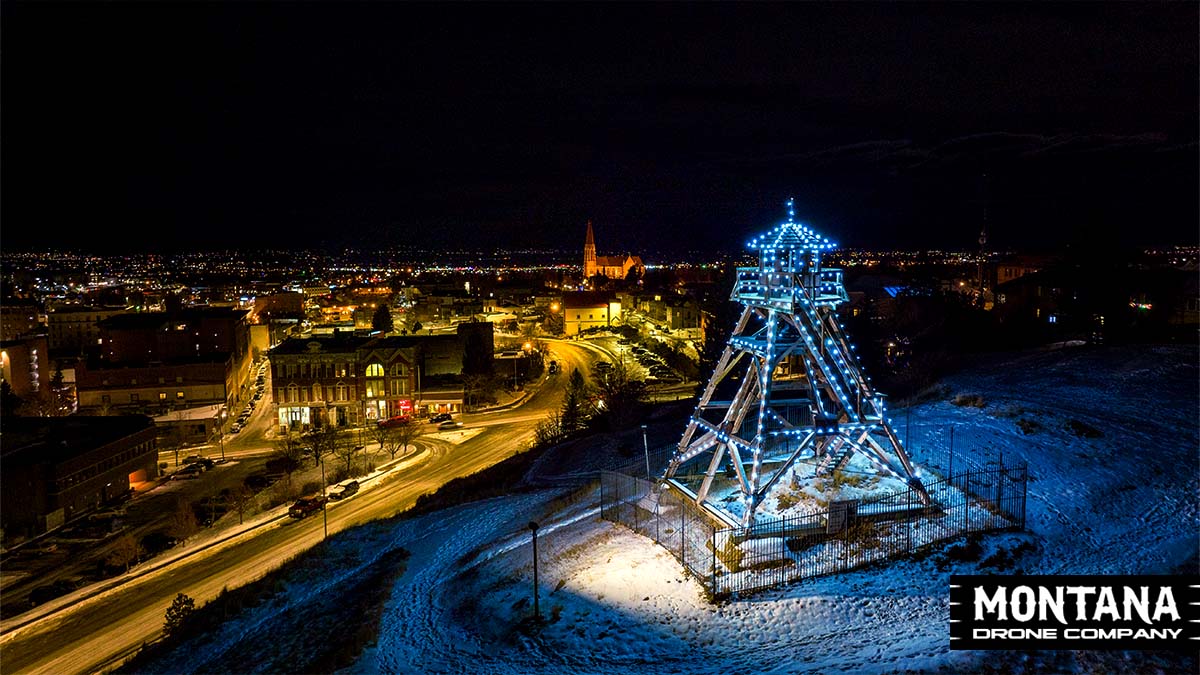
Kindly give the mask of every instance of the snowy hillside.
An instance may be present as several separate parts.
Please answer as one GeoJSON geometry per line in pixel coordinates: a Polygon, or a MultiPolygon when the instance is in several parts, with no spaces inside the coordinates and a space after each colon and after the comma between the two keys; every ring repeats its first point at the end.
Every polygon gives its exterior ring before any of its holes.
{"type": "Polygon", "coordinates": [[[558,512],[539,532],[541,609],[550,622],[539,631],[520,626],[531,608],[532,562],[526,521],[541,517],[534,495],[469,507],[443,515],[438,526],[456,535],[426,533],[423,521],[401,524],[397,540],[414,552],[409,572],[399,579],[384,617],[378,646],[365,653],[352,672],[511,673],[577,673],[886,672],[912,670],[979,671],[993,664],[1048,672],[1079,671],[1174,672],[1188,663],[1146,654],[1061,653],[1032,656],[949,651],[947,588],[950,574],[1012,567],[1030,573],[1167,573],[1194,559],[1197,546],[1198,373],[1195,350],[1171,348],[1112,348],[1035,353],[978,367],[945,382],[950,400],[960,393],[977,394],[973,406],[938,400],[895,415],[899,434],[907,432],[917,461],[936,473],[948,468],[949,427],[955,425],[955,463],[961,468],[1025,459],[1031,467],[1028,532],[984,537],[978,551],[961,544],[929,557],[805,583],[716,606],[706,604],[699,588],[662,549],[620,527],[599,521],[587,501],[558,512]]]}
{"type": "MultiPolygon", "coordinates": [[[[932,549],[922,556],[842,575],[813,580],[712,606],[674,558],[652,542],[598,518],[596,493],[583,490],[564,500],[561,487],[488,500],[391,523],[375,523],[332,539],[352,562],[344,580],[401,546],[411,554],[384,604],[378,639],[344,673],[585,674],[703,673],[1080,672],[1195,672],[1195,660],[1149,653],[1059,652],[951,652],[948,637],[948,586],[950,574],[1018,570],[1028,573],[1165,573],[1196,569],[1200,443],[1197,357],[1194,349],[1162,348],[1084,349],[1036,353],[990,360],[944,382],[944,396],[894,415],[897,431],[924,470],[934,475],[948,470],[950,427],[954,427],[955,470],[1026,459],[1030,469],[1027,532],[1000,534],[932,549]],[[533,575],[528,521],[538,521],[541,627],[531,624],[533,575]]],[[[286,588],[291,600],[245,613],[222,633],[263,641],[261,612],[284,612],[335,592],[345,583],[316,575],[286,588]]],[[[185,663],[209,663],[203,650],[232,648],[215,642],[192,644],[185,663]]],[[[311,638],[336,641],[336,633],[311,638]]]]}

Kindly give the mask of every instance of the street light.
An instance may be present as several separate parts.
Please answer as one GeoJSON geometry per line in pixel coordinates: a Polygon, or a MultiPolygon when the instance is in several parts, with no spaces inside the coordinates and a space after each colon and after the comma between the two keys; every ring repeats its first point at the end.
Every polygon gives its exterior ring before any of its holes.
{"type": "Polygon", "coordinates": [[[227,417],[227,410],[223,409],[220,411],[219,433],[222,462],[225,460],[224,441],[225,425],[225,421],[227,417]]]}
{"type": "Polygon", "coordinates": [[[533,556],[534,590],[534,600],[535,620],[540,621],[538,577],[537,537],[538,523],[534,521],[530,521],[528,525],[532,533],[533,556]]]}

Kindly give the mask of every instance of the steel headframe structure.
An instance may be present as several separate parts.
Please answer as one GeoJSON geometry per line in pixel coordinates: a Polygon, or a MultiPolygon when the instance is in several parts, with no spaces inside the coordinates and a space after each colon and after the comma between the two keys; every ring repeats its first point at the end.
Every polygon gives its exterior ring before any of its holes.
{"type": "Polygon", "coordinates": [[[743,311],[662,479],[730,522],[738,521],[718,503],[706,503],[716,474],[727,452],[743,499],[741,526],[753,527],[756,510],[770,489],[806,452],[818,459],[816,475],[843,468],[856,451],[869,459],[881,475],[894,475],[906,480],[928,506],[928,496],[887,418],[883,394],[875,392],[856,364],[856,358],[836,316],[836,306],[848,300],[840,269],[821,269],[820,254],[835,245],[794,219],[794,201],[788,200],[788,220],[748,244],[761,253],[758,266],[738,268],[731,299],[743,304],[743,311]],[[698,488],[686,486],[677,474],[683,464],[706,453],[712,456],[698,488]],[[742,373],[742,377],[732,400],[713,400],[720,382],[742,373]]]}

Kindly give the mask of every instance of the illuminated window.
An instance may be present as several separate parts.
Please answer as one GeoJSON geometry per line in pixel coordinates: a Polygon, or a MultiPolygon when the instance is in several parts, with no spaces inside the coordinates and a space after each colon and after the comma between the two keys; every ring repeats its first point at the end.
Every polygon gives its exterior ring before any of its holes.
{"type": "Polygon", "coordinates": [[[177,400],[181,400],[185,398],[185,393],[182,391],[177,391],[176,394],[176,398],[177,400]]]}
{"type": "Polygon", "coordinates": [[[366,372],[366,377],[382,377],[384,374],[384,367],[380,364],[376,363],[368,365],[366,372]]]}
{"type": "Polygon", "coordinates": [[[168,395],[164,392],[160,392],[158,395],[160,401],[165,401],[168,395]]]}

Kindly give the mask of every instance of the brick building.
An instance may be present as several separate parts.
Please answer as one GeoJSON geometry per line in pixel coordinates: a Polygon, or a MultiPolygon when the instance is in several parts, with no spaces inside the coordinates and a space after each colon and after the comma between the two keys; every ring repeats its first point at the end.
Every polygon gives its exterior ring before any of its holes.
{"type": "Polygon", "coordinates": [[[40,534],[128,492],[132,483],[150,480],[157,476],[156,430],[151,420],[144,416],[87,417],[7,418],[4,423],[4,441],[0,454],[0,524],[6,542],[40,534]]]}

